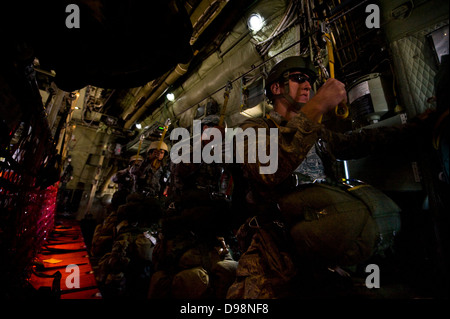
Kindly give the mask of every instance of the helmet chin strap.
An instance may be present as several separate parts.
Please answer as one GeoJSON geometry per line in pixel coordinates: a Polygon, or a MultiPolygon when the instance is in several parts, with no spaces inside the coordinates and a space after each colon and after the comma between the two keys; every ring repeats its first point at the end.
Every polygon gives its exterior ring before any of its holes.
{"type": "Polygon", "coordinates": [[[284,74],[284,93],[280,94],[282,98],[283,97],[288,102],[291,109],[293,111],[297,114],[300,110],[305,104],[305,103],[295,101],[289,94],[289,72],[288,72],[284,74]]]}
{"type": "Polygon", "coordinates": [[[284,74],[284,93],[274,95],[273,94],[274,98],[283,98],[287,101],[291,111],[296,112],[294,113],[299,113],[301,109],[306,103],[300,102],[295,101],[289,94],[289,73],[284,74]]]}
{"type": "Polygon", "coordinates": [[[285,93],[280,95],[287,100],[289,104],[289,105],[293,110],[294,112],[298,113],[301,109],[306,103],[300,102],[295,101],[289,94],[288,94],[285,93]]]}

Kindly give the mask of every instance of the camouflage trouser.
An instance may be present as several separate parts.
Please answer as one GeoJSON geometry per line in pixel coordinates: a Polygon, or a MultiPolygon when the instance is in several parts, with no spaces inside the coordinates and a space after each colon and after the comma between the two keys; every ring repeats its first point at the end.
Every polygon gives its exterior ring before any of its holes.
{"type": "Polygon", "coordinates": [[[162,270],[156,272],[152,275],[148,295],[148,299],[164,299],[168,298],[183,299],[191,299],[214,298],[223,299],[235,279],[236,274],[237,262],[232,260],[224,260],[216,263],[210,271],[205,270],[202,266],[197,266],[190,268],[181,270],[175,274],[162,270]]]}
{"type": "Polygon", "coordinates": [[[175,274],[171,274],[166,271],[158,271],[154,273],[151,279],[148,297],[150,299],[165,299],[169,298],[180,299],[195,299],[210,298],[210,277],[207,271],[201,266],[191,268],[182,270],[175,274]]]}
{"type": "Polygon", "coordinates": [[[226,299],[264,299],[285,298],[290,296],[292,290],[291,281],[296,275],[296,269],[290,255],[289,246],[285,240],[284,230],[280,223],[261,223],[262,219],[251,218],[239,228],[237,236],[243,242],[247,241],[245,238],[251,237],[251,242],[248,248],[241,256],[236,272],[236,279],[227,292],[226,299]]]}
{"type": "Polygon", "coordinates": [[[366,260],[372,255],[375,249],[379,230],[368,208],[365,204],[342,189],[322,184],[316,184],[300,189],[282,197],[278,202],[280,210],[286,223],[296,251],[301,260],[330,266],[339,265],[344,266],[357,264],[366,260]]]}
{"type": "Polygon", "coordinates": [[[156,271],[151,278],[148,296],[149,299],[164,299],[168,298],[183,299],[225,298],[229,286],[233,283],[236,274],[237,262],[232,259],[230,254],[223,255],[215,248],[209,249],[203,244],[195,244],[191,238],[180,235],[175,238],[168,240],[164,246],[160,246],[157,248],[163,247],[162,258],[155,255],[156,261],[159,265],[155,265],[156,271]]]}
{"type": "Polygon", "coordinates": [[[94,231],[90,252],[93,257],[102,257],[107,253],[111,251],[113,245],[114,239],[114,228],[116,224],[117,220],[117,214],[114,210],[110,215],[107,216],[102,224],[97,225],[94,231]]]}

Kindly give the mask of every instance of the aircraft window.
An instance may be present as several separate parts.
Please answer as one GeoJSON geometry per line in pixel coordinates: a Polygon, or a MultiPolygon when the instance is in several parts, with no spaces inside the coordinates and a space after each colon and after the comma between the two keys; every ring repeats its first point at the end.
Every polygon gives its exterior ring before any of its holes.
{"type": "Polygon", "coordinates": [[[449,53],[449,40],[448,42],[449,34],[449,26],[447,25],[445,26],[440,28],[432,32],[428,35],[428,39],[430,40],[435,56],[439,65],[441,62],[441,57],[444,55],[448,55],[449,53]]]}

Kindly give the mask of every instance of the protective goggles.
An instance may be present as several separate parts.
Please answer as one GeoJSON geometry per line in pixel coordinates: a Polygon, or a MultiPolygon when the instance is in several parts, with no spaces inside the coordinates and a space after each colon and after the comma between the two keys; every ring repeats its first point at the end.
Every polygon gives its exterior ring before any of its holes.
{"type": "Polygon", "coordinates": [[[310,77],[304,74],[298,73],[296,74],[291,74],[288,76],[289,80],[291,80],[299,84],[301,84],[307,81],[310,83],[311,83],[311,81],[310,77]]]}

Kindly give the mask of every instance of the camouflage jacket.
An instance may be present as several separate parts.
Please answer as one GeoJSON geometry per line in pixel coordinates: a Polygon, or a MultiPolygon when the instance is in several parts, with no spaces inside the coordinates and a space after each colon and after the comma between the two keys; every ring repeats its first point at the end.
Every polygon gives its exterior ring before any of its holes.
{"type": "Polygon", "coordinates": [[[190,155],[191,161],[190,163],[181,162],[176,164],[172,164],[171,173],[171,180],[170,191],[171,195],[175,200],[179,199],[182,193],[187,190],[197,189],[208,193],[211,198],[219,197],[227,192],[229,185],[229,180],[230,176],[227,165],[224,161],[224,151],[222,148],[222,163],[206,163],[202,161],[199,163],[193,163],[193,158],[192,154],[190,155]]]}
{"type": "MultiPolygon", "coordinates": [[[[415,126],[404,125],[400,127],[384,127],[369,129],[362,129],[348,133],[340,133],[329,130],[323,124],[311,122],[302,112],[287,122],[278,112],[270,111],[268,118],[254,118],[244,121],[240,126],[244,131],[248,128],[266,128],[266,135],[261,138],[266,138],[266,147],[268,151],[270,146],[269,128],[278,128],[278,168],[274,174],[260,174],[259,167],[263,166],[257,158],[255,164],[246,160],[249,147],[254,147],[245,140],[244,153],[244,162],[241,167],[244,175],[257,193],[268,195],[276,193],[280,185],[288,180],[296,170],[301,170],[303,163],[312,150],[316,151],[322,161],[324,174],[327,178],[336,179],[335,170],[333,166],[337,159],[344,160],[357,159],[372,154],[376,151],[381,149],[388,151],[395,149],[396,145],[413,141],[421,132],[414,129],[415,126]]],[[[258,136],[257,141],[262,137],[258,136]]]]}
{"type": "Polygon", "coordinates": [[[118,171],[111,179],[113,182],[118,184],[118,189],[121,190],[127,190],[131,192],[134,191],[135,183],[135,176],[130,172],[130,168],[125,168],[125,169],[118,171]]]}
{"type": "Polygon", "coordinates": [[[144,195],[154,197],[159,197],[164,187],[162,179],[166,172],[168,168],[162,163],[158,168],[154,168],[150,162],[144,161],[139,169],[134,173],[136,181],[135,187],[135,191],[144,195]]]}

